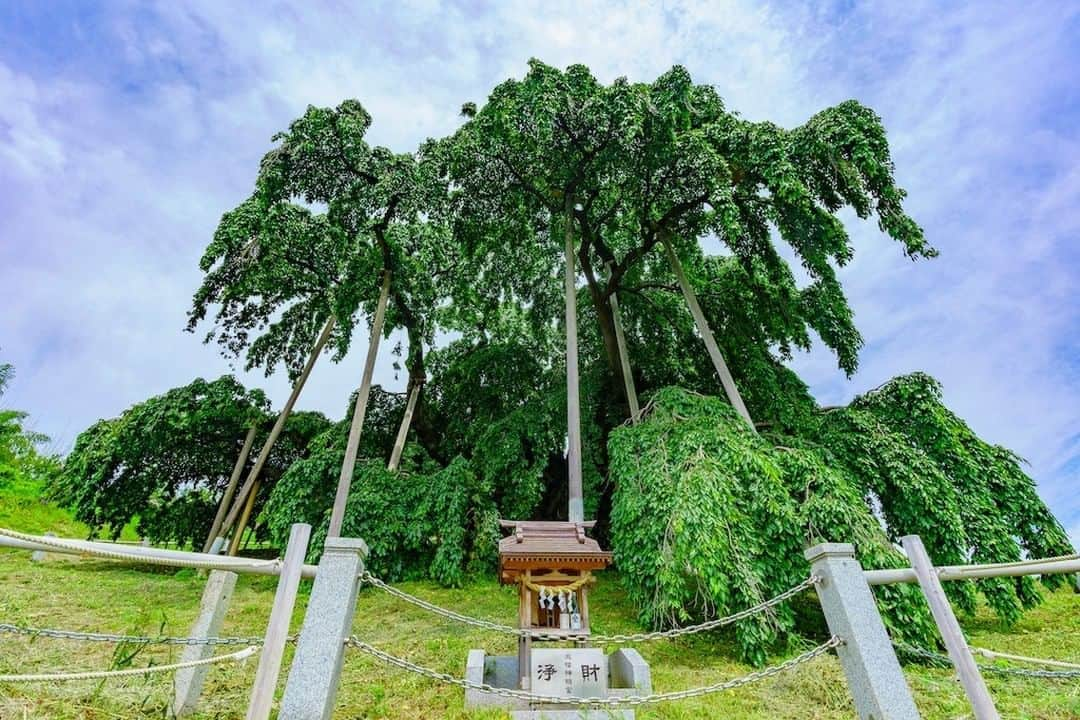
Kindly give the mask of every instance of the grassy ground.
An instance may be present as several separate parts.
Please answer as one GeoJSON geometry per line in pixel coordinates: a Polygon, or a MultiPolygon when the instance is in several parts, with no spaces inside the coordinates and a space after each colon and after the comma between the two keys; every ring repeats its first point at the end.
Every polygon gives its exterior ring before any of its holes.
{"type": "MultiPolygon", "coordinates": [[[[194,571],[152,570],[53,555],[35,565],[25,552],[0,551],[0,623],[138,634],[186,634],[201,596],[202,581],[194,571]]],[[[726,693],[640,710],[638,718],[850,718],[855,716],[835,656],[820,658],[787,674],[726,693]]],[[[513,654],[513,639],[448,623],[373,589],[364,589],[359,600],[354,632],[370,643],[434,669],[461,676],[468,649],[481,646],[490,653],[513,654]]],[[[0,718],[116,719],[165,717],[172,683],[166,674],[115,681],[0,686],[0,718]]],[[[400,672],[353,650],[348,653],[338,702],[340,718],[494,718],[502,715],[466,713],[461,690],[400,672]]],[[[964,623],[974,645],[1015,653],[1080,661],[1080,596],[1063,589],[1013,627],[1004,629],[985,611],[964,623]]],[[[655,689],[662,692],[707,684],[746,673],[751,669],[738,662],[729,633],[639,645],[652,667],[655,689]]],[[[34,640],[0,633],[0,673],[102,669],[124,665],[131,648],[41,638],[34,640]]],[[[1003,718],[1080,719],[1080,682],[986,677],[1003,718]]],[[[516,595],[488,579],[451,591],[425,583],[404,583],[400,587],[444,606],[505,623],[514,622],[516,595]]],[[[210,669],[198,718],[242,718],[255,666],[254,659],[243,665],[221,665],[210,669]]],[[[938,719],[970,717],[960,688],[947,671],[908,665],[906,673],[924,717],[938,719]]],[[[274,578],[241,577],[222,634],[261,635],[274,591],[274,578]]],[[[614,574],[606,574],[590,597],[595,632],[612,633],[638,629],[614,574]]],[[[137,665],[177,661],[179,648],[156,648],[141,650],[131,662],[137,665]]],[[[41,520],[23,524],[0,496],[0,526],[42,531],[41,520]]],[[[292,627],[298,630],[310,586],[305,582],[292,627]]],[[[807,647],[821,640],[812,636],[807,647]]]]}

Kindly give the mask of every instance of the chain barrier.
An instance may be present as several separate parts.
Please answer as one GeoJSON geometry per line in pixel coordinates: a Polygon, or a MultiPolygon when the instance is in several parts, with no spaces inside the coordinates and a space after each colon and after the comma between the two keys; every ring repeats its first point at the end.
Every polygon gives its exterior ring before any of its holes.
{"type": "Polygon", "coordinates": [[[117,670],[95,671],[76,673],[20,674],[0,675],[0,683],[27,683],[105,679],[132,676],[140,676],[158,673],[171,672],[182,669],[225,662],[237,662],[247,659],[259,651],[257,647],[249,647],[233,653],[180,663],[117,670]]]}
{"type": "MultiPolygon", "coordinates": [[[[984,672],[1000,675],[1026,677],[1045,679],[1073,679],[1080,678],[1080,670],[1033,670],[1003,667],[981,663],[976,663],[977,667],[984,672]]],[[[903,653],[931,661],[939,666],[951,667],[953,663],[948,656],[906,643],[893,641],[894,646],[903,653]]]]}
{"type": "Polygon", "coordinates": [[[604,635],[600,634],[555,634],[520,628],[468,616],[436,605],[394,587],[365,571],[361,576],[362,582],[378,588],[397,598],[445,618],[490,631],[538,640],[561,641],[587,640],[599,644],[618,644],[649,641],[660,639],[669,639],[719,628],[752,616],[790,599],[820,582],[820,577],[812,575],[800,583],[774,597],[754,606],[724,617],[714,619],[696,625],[673,628],[668,630],[627,634],[604,635]]]}
{"type": "Polygon", "coordinates": [[[679,691],[638,696],[603,698],[586,698],[567,696],[538,695],[522,690],[496,687],[485,683],[477,683],[433,670],[382,651],[353,636],[346,640],[346,645],[360,650],[386,663],[407,671],[447,684],[509,698],[527,701],[532,703],[561,704],[590,707],[638,706],[702,696],[736,688],[782,673],[828,652],[843,643],[841,639],[835,636],[814,648],[779,664],[747,675],[711,685],[679,691]]]}
{"type": "Polygon", "coordinates": [[[263,637],[187,637],[165,636],[140,636],[117,634],[85,632],[20,626],[0,622],[0,632],[27,636],[33,638],[39,637],[96,642],[119,643],[127,643],[144,645],[211,646],[257,646],[263,644],[263,637]]]}

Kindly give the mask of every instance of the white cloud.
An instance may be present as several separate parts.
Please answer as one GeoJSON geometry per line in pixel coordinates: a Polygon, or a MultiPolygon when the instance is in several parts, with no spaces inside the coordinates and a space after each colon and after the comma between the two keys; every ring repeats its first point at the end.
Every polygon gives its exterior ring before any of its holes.
{"type": "MultiPolygon", "coordinates": [[[[454,128],[463,101],[481,102],[498,81],[523,74],[531,55],[558,66],[582,61],[602,79],[650,80],[676,63],[686,64],[697,81],[715,84],[730,106],[750,118],[795,125],[828,105],[854,96],[878,110],[889,129],[900,181],[910,190],[909,209],[927,229],[942,258],[912,265],[870,225],[852,223],[859,253],[842,275],[868,343],[859,374],[849,383],[822,351],[798,359],[796,365],[827,403],[848,398],[899,373],[923,368],[943,380],[948,402],[982,434],[1029,457],[1046,498],[1075,529],[1080,513],[1067,463],[1080,450],[1080,370],[1064,345],[1080,330],[1076,283],[1080,258],[1073,241],[1080,226],[1080,143],[1075,111],[1063,118],[1076,64],[1075,7],[980,3],[967,7],[914,3],[804,9],[735,1],[705,4],[495,3],[480,10],[428,2],[374,4],[351,8],[206,2],[123,11],[114,6],[96,33],[80,30],[86,62],[54,72],[0,51],[0,282],[9,312],[0,318],[0,346],[21,372],[8,401],[32,410],[45,430],[69,440],[90,421],[197,375],[217,376],[229,366],[195,337],[179,332],[198,277],[197,260],[221,214],[246,196],[270,137],[311,104],[333,104],[357,96],[375,116],[372,139],[400,151],[454,128]],[[115,49],[103,58],[96,45],[115,49]]],[[[347,390],[358,383],[361,347],[341,365],[321,364],[300,404],[340,415],[347,390]]],[[[392,383],[390,359],[384,352],[377,378],[392,383]]],[[[287,388],[277,375],[268,388],[280,402],[287,388]]]]}

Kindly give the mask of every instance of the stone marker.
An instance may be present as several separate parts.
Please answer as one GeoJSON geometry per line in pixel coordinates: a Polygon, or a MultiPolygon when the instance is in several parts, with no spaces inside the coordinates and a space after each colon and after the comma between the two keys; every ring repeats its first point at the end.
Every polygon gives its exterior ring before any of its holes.
{"type": "MultiPolygon", "coordinates": [[[[237,573],[213,569],[209,574],[201,601],[197,618],[190,631],[188,636],[204,638],[219,635],[235,587],[237,573]]],[[[174,698],[171,709],[174,717],[179,718],[191,713],[196,709],[204,680],[210,665],[179,669],[174,675],[174,698]]],[[[181,663],[207,658],[214,653],[214,645],[191,645],[185,647],[181,655],[181,663]]]]}

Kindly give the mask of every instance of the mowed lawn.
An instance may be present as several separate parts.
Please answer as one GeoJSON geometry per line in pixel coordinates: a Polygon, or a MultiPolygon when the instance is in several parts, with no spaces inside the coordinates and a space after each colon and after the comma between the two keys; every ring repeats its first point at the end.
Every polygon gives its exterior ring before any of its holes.
{"type": "MultiPolygon", "coordinates": [[[[195,571],[145,567],[51,555],[42,563],[31,563],[27,552],[0,550],[0,623],[67,629],[147,635],[164,634],[186,635],[197,609],[204,580],[195,571]]],[[[854,713],[836,657],[830,655],[750,686],[708,696],[639,709],[638,718],[853,718],[854,713]]],[[[513,654],[514,638],[447,622],[372,588],[364,588],[358,601],[354,632],[369,643],[433,669],[462,676],[468,649],[480,647],[497,654],[513,654]]],[[[171,691],[171,676],[164,674],[116,680],[33,684],[0,684],[0,719],[24,718],[105,719],[166,717],[171,691]]],[[[356,650],[348,650],[339,699],[339,718],[504,718],[500,713],[469,713],[463,708],[463,691],[385,666],[356,650]]],[[[963,621],[974,645],[1001,651],[1080,662],[1080,597],[1070,587],[1047,596],[1047,601],[1011,628],[1004,628],[986,611],[963,621]]],[[[32,639],[0,633],[0,674],[94,670],[178,661],[180,647],[146,647],[129,657],[135,648],[43,638],[32,639]]],[[[730,631],[637,645],[651,666],[657,693],[716,683],[753,670],[739,661],[730,631]]],[[[1004,718],[1080,719],[1080,681],[986,677],[1004,718]]],[[[516,594],[482,577],[462,589],[444,589],[430,583],[401,583],[404,590],[467,614],[509,624],[515,622],[516,594]]],[[[209,673],[197,718],[242,718],[255,668],[254,658],[245,664],[215,665],[209,673]]],[[[946,670],[907,665],[906,673],[924,717],[946,719],[971,717],[959,685],[946,670]]],[[[262,635],[274,592],[276,579],[246,576],[240,578],[222,634],[262,635]]],[[[594,630],[605,634],[640,630],[615,573],[603,574],[590,598],[594,630]]],[[[825,637],[812,592],[796,600],[810,630],[805,642],[771,659],[770,664],[819,643],[825,637]]],[[[299,630],[310,584],[304,582],[292,629],[299,630]]]]}

